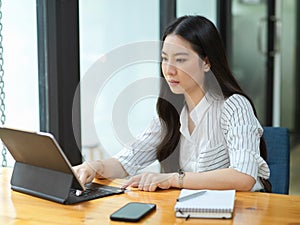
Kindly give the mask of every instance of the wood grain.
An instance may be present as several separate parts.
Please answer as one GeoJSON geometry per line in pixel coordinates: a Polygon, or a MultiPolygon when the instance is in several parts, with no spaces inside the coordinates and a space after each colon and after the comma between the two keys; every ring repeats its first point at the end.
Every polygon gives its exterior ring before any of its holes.
{"type": "MultiPolygon", "coordinates": [[[[234,214],[233,219],[192,219],[186,220],[182,218],[175,218],[174,206],[180,190],[164,190],[153,192],[145,192],[134,189],[129,191],[122,195],[112,196],[73,205],[62,205],[57,203],[16,192],[11,190],[10,185],[11,168],[0,168],[0,178],[1,182],[0,199],[1,203],[0,212],[0,224],[29,225],[53,224],[60,225],[71,225],[82,224],[86,225],[113,224],[123,224],[119,222],[110,221],[109,215],[122,206],[129,202],[144,202],[157,204],[157,210],[141,220],[139,224],[147,224],[151,225],[160,224],[179,224],[226,225],[244,225],[248,224],[255,225],[257,224],[270,225],[278,224],[283,225],[300,225],[300,196],[294,196],[264,193],[244,192],[237,192],[236,196],[234,214]]],[[[99,181],[99,182],[118,186],[123,180],[116,180],[114,181],[99,181]]],[[[136,223],[123,223],[126,224],[138,224],[136,223]]]]}

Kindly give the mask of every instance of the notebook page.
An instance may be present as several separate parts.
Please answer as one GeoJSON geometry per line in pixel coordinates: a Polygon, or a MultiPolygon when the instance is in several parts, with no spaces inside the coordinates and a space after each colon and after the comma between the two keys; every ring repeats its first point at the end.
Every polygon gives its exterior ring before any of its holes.
{"type": "MultiPolygon", "coordinates": [[[[206,193],[200,196],[184,201],[180,202],[176,202],[175,209],[176,211],[180,210],[183,211],[206,212],[232,212],[234,207],[235,194],[235,190],[206,190],[206,193]]],[[[194,190],[182,189],[179,197],[181,197],[192,194],[193,193],[199,192],[201,190],[194,190]]]]}

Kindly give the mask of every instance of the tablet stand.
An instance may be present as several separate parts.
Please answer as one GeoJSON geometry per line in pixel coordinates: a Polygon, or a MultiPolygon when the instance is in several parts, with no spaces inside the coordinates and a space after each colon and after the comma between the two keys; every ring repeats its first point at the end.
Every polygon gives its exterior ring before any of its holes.
{"type": "Polygon", "coordinates": [[[21,192],[42,198],[54,201],[61,203],[65,202],[69,194],[70,189],[72,185],[73,175],[53,170],[35,166],[23,163],[16,162],[14,168],[11,180],[12,189],[21,192]]]}

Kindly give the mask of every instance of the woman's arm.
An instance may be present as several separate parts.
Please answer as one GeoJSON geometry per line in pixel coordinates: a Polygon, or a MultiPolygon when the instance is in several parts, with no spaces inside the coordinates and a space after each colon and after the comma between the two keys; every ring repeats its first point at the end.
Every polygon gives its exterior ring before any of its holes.
{"type": "MultiPolygon", "coordinates": [[[[211,171],[203,172],[200,173],[186,172],[183,181],[183,187],[191,189],[218,189],[222,190],[227,189],[233,189],[239,191],[250,191],[254,185],[256,181],[253,177],[247,174],[243,173],[231,168],[225,168],[223,169],[219,169],[211,171]]],[[[174,181],[175,186],[177,182],[179,181],[174,181]]]]}
{"type": "MultiPolygon", "coordinates": [[[[192,189],[215,189],[223,190],[234,189],[238,191],[250,191],[255,183],[255,179],[249,175],[240,172],[234,169],[230,168],[225,168],[212,171],[204,172],[196,173],[198,172],[186,172],[183,178],[183,188],[192,189]]],[[[121,188],[126,188],[129,186],[138,188],[145,191],[154,191],[158,188],[167,189],[172,187],[179,188],[179,180],[178,173],[166,173],[162,174],[156,173],[145,173],[133,177],[121,188]]]]}
{"type": "Polygon", "coordinates": [[[137,170],[142,168],[153,162],[156,158],[156,147],[160,141],[161,133],[161,127],[160,122],[158,118],[154,118],[147,129],[140,135],[129,146],[123,149],[117,154],[115,156],[105,160],[103,160],[84,162],[83,164],[73,167],[75,171],[78,175],[79,180],[84,183],[89,183],[95,178],[123,178],[131,174],[136,174],[137,170]]]}

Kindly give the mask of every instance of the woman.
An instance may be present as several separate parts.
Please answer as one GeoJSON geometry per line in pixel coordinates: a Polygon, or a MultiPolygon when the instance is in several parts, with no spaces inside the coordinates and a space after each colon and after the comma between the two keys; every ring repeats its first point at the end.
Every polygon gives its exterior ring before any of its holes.
{"type": "Polygon", "coordinates": [[[269,168],[265,161],[266,151],[262,136],[262,128],[255,116],[255,111],[252,103],[239,86],[229,68],[223,45],[216,27],[206,18],[199,16],[185,16],[179,18],[167,27],[162,39],[162,61],[161,66],[164,79],[162,83],[160,96],[157,102],[158,119],[154,120],[150,127],[128,148],[124,149],[114,157],[101,161],[86,162],[74,168],[80,180],[85,183],[92,181],[96,177],[112,178],[132,176],[123,187],[135,187],[145,191],[154,191],[158,188],[164,189],[173,188],[206,189],[234,189],[238,191],[257,191],[265,189],[264,181],[269,178],[269,168]],[[161,173],[144,173],[136,175],[140,170],[158,159],[161,165],[161,173]]]}

